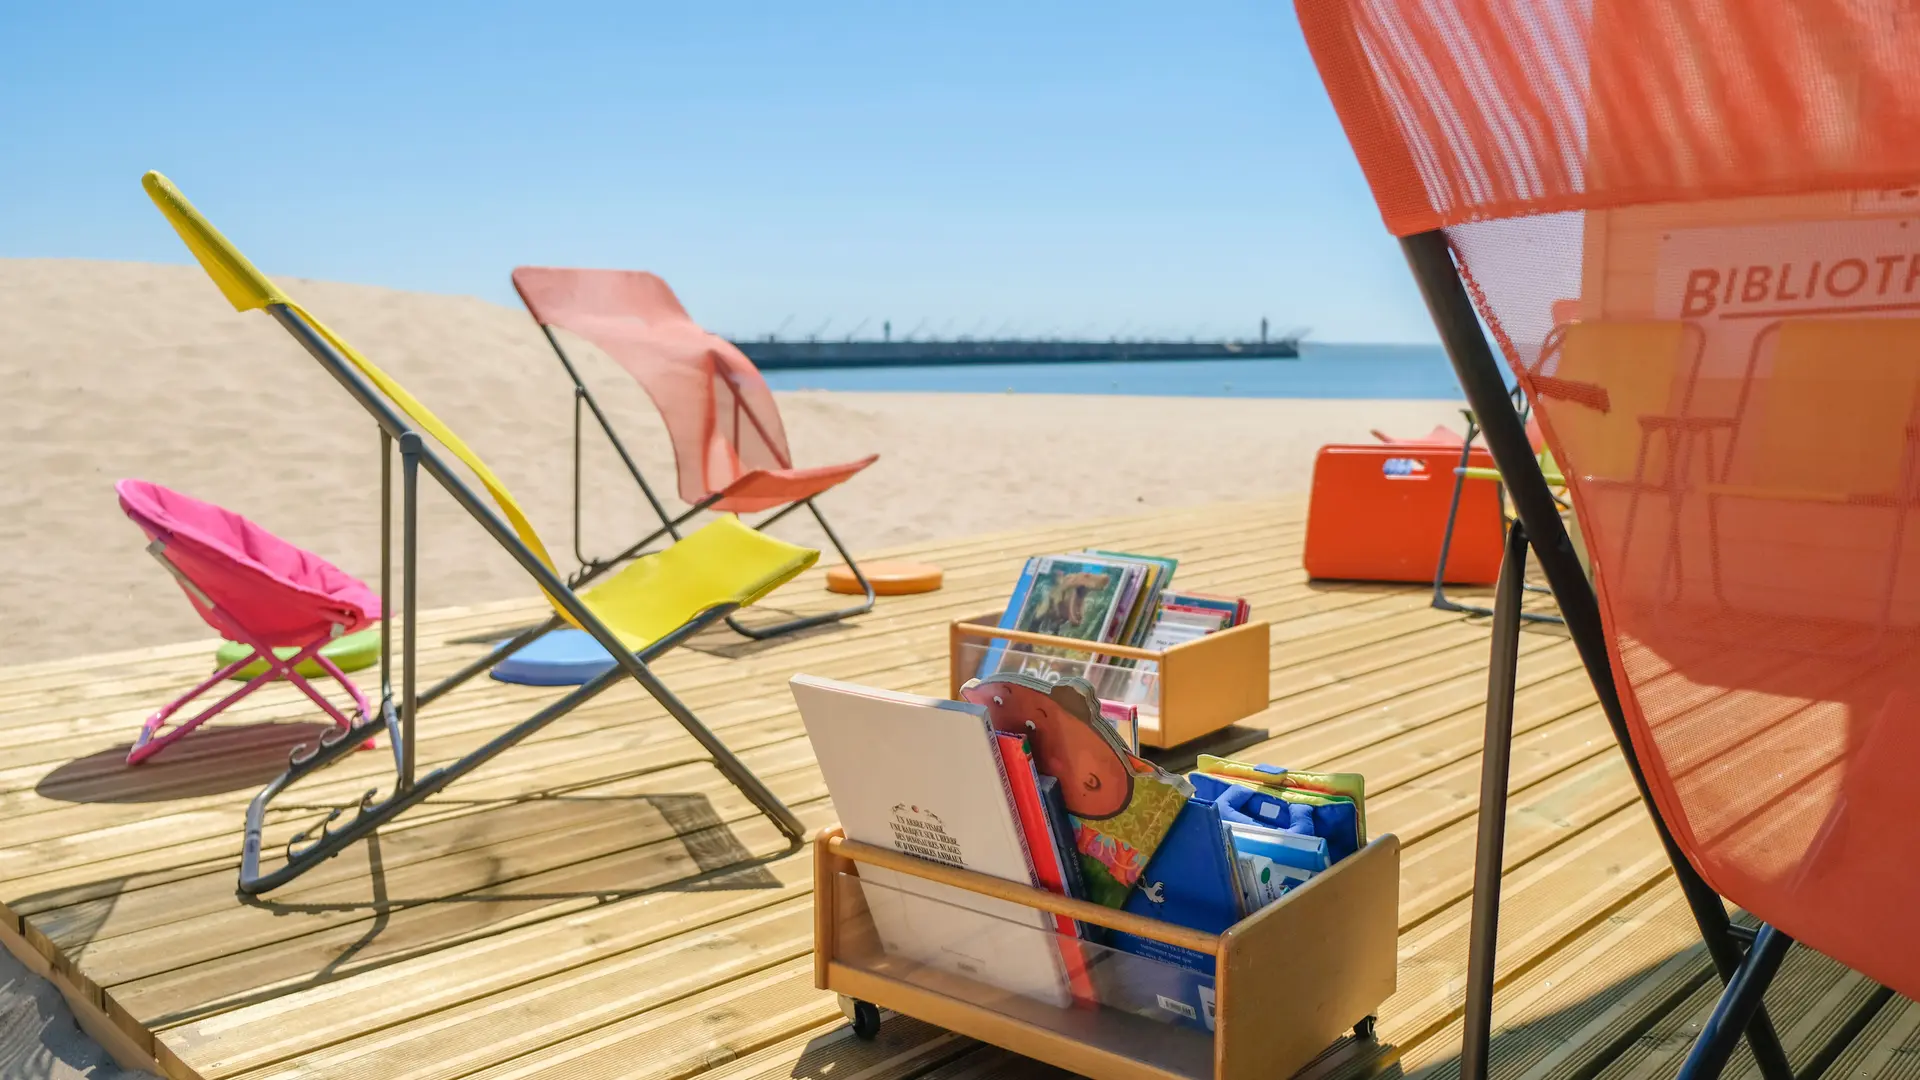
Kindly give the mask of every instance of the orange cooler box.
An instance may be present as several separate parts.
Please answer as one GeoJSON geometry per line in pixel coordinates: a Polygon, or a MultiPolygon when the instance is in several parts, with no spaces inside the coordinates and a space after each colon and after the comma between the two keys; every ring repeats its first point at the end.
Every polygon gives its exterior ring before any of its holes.
{"type": "MultiPolygon", "coordinates": [[[[1314,469],[1303,563],[1311,578],[1431,583],[1435,574],[1460,455],[1458,448],[1368,444],[1325,446],[1318,453],[1314,469]]],[[[1447,583],[1491,584],[1496,581],[1503,550],[1502,520],[1495,483],[1471,480],[1465,482],[1447,566],[1447,583]]],[[[1474,448],[1468,466],[1492,468],[1494,463],[1485,448],[1474,448]]]]}

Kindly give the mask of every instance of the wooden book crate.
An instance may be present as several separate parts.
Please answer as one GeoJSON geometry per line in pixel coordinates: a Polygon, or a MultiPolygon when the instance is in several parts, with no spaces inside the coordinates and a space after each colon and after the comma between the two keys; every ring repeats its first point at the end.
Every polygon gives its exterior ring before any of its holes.
{"type": "MultiPolygon", "coordinates": [[[[1152,661],[1157,664],[1150,701],[1141,703],[1138,740],[1143,748],[1167,748],[1195,740],[1265,710],[1269,702],[1270,636],[1267,622],[1253,621],[1159,651],[1002,629],[995,625],[1002,613],[996,611],[953,621],[950,628],[950,696],[958,699],[962,685],[977,674],[993,640],[1056,648],[1096,660],[1090,665],[1095,673],[1124,678],[1134,669],[1117,667],[1113,661],[1152,661]]],[[[1083,667],[1076,659],[1067,666],[1083,667]]]]}
{"type": "MultiPolygon", "coordinates": [[[[1373,1013],[1396,989],[1399,847],[1396,836],[1382,835],[1317,878],[1216,936],[845,839],[839,829],[829,829],[815,839],[815,985],[840,994],[859,1032],[871,1038],[880,1023],[878,1009],[889,1009],[1099,1080],[1270,1080],[1299,1072],[1349,1031],[1371,1035],[1373,1013]],[[867,889],[886,887],[859,880],[859,866],[874,866],[1214,956],[1214,1031],[1157,1021],[1106,1003],[1056,1006],[890,952],[882,946],[866,906],[867,889]]],[[[1022,925],[1038,948],[1073,948],[1093,968],[1126,977],[1129,966],[1153,965],[1185,976],[1183,968],[1022,925]]]]}

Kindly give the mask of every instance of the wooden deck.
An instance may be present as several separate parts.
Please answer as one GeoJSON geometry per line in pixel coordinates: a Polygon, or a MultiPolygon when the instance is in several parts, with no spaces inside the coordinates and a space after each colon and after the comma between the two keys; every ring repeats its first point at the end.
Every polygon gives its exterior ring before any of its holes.
{"type": "MultiPolygon", "coordinates": [[[[243,806],[313,726],[314,711],[283,686],[260,694],[204,732],[136,771],[119,762],[143,716],[207,671],[206,642],[6,669],[0,688],[0,939],[35,955],[170,1077],[212,1080],[533,1078],[889,1080],[1039,1075],[1051,1070],[899,1017],[871,1045],[850,1038],[831,997],[812,989],[809,853],[793,853],[634,684],[622,685],[351,851],[264,900],[241,902],[234,890],[243,806]]],[[[1178,555],[1186,586],[1248,595],[1273,628],[1271,708],[1241,734],[1243,759],[1366,774],[1373,828],[1403,838],[1400,990],[1381,1013],[1379,1051],[1352,1050],[1322,1072],[1448,1074],[1457,1055],[1488,639],[1485,623],[1433,612],[1420,588],[1308,584],[1299,568],[1305,507],[1289,499],[926,545],[904,553],[948,568],[943,592],[883,601],[875,613],[827,631],[760,646],[713,634],[659,664],[663,676],[811,826],[834,817],[784,682],[797,671],[926,692],[943,692],[947,619],[999,603],[1026,554],[1093,544],[1178,555]]],[[[1671,1077],[1717,991],[1681,899],[1571,646],[1557,630],[1533,629],[1523,642],[1494,1064],[1497,1077],[1671,1077]]],[[[1805,950],[1795,950],[1769,1000],[1796,1064],[1808,1062],[1874,993],[1872,985],[1805,950]]],[[[422,717],[422,767],[481,743],[555,693],[483,679],[460,690],[422,717]]],[[[1920,1009],[1898,998],[1876,1011],[1828,1076],[1920,1075],[1920,1009]]],[[[420,626],[429,679],[475,656],[490,636],[540,617],[533,599],[435,613],[420,626]]],[[[317,806],[348,802],[378,783],[391,758],[357,754],[292,795],[317,806]]],[[[813,576],[775,596],[774,605],[801,610],[832,601],[813,576]]],[[[281,839],[319,814],[282,815],[281,839]]]]}

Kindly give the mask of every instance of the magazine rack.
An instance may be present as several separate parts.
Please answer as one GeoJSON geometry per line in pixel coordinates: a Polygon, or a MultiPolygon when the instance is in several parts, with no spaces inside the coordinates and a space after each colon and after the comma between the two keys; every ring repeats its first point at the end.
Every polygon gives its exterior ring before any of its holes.
{"type": "Polygon", "coordinates": [[[997,641],[1052,648],[1068,655],[1061,656],[1006,650],[996,670],[1027,670],[1051,679],[1067,674],[1084,676],[1106,697],[1140,706],[1139,746],[1160,749],[1176,746],[1212,733],[1266,709],[1269,703],[1270,636],[1267,622],[1253,621],[1159,651],[1002,629],[996,625],[1002,613],[995,611],[953,621],[950,628],[950,696],[958,699],[962,684],[980,674],[997,641]],[[1153,670],[1142,670],[1143,660],[1157,665],[1153,670]],[[1112,687],[1125,687],[1131,692],[1117,693],[1112,687]]]}
{"type": "MultiPolygon", "coordinates": [[[[820,832],[815,841],[815,986],[840,994],[858,1035],[871,1038],[879,1029],[879,1008],[888,1009],[1099,1080],[1268,1080],[1297,1073],[1349,1032],[1371,1040],[1374,1011],[1396,990],[1399,842],[1384,834],[1322,875],[1216,936],[846,839],[838,828],[820,832]],[[865,864],[1215,956],[1213,1031],[1158,1020],[1102,999],[1062,1007],[1026,997],[884,950],[867,910],[867,890],[885,888],[858,876],[865,864]]],[[[1193,979],[1195,974],[1160,961],[1022,925],[1039,947],[1077,949],[1089,969],[1101,971],[1100,987],[1138,983],[1153,987],[1155,976],[1193,979]]]]}

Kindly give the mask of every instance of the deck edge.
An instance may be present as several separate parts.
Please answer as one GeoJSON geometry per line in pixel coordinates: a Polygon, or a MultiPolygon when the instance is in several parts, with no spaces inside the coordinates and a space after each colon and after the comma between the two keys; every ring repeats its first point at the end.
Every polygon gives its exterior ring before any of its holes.
{"type": "Polygon", "coordinates": [[[144,1031],[138,1036],[128,1031],[109,1017],[105,1009],[81,991],[59,966],[49,961],[20,934],[16,919],[0,920],[0,945],[34,975],[48,981],[60,992],[82,1031],[100,1045],[121,1069],[144,1071],[176,1080],[202,1080],[194,1071],[165,1070],[148,1047],[154,1044],[153,1034],[144,1031]]]}

